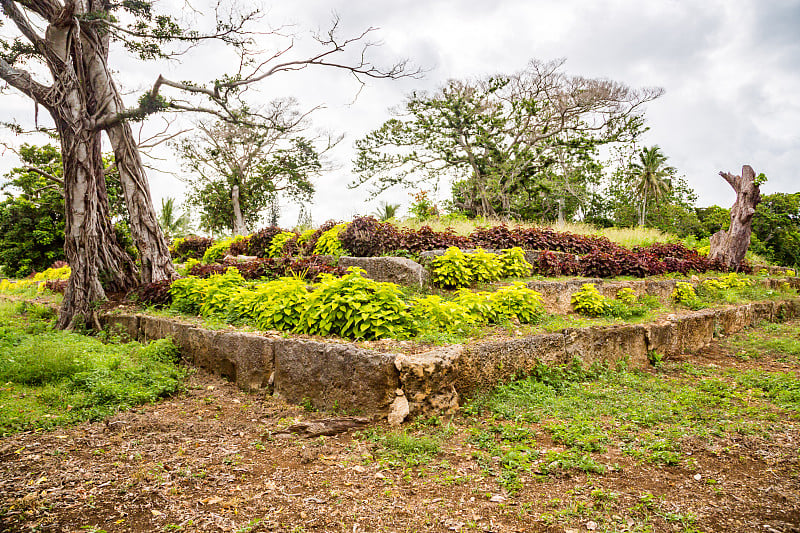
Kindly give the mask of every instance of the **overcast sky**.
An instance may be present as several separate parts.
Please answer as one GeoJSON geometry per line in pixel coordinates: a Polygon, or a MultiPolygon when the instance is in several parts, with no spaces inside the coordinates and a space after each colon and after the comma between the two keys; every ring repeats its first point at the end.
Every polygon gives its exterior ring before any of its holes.
{"type": "MultiPolygon", "coordinates": [[[[761,192],[800,192],[797,171],[800,161],[800,0],[650,1],[562,0],[557,7],[551,2],[524,0],[332,0],[298,0],[267,5],[268,20],[274,25],[293,23],[296,32],[327,27],[334,11],[341,19],[343,34],[354,34],[373,25],[383,45],[373,50],[375,61],[384,65],[405,57],[427,71],[423,79],[371,80],[353,103],[359,87],[347,75],[330,69],[268,78],[254,96],[261,100],[294,95],[305,109],[322,103],[327,107],[313,115],[313,125],[347,135],[332,155],[338,167],[317,179],[317,193],[311,211],[316,225],[330,218],[343,219],[373,211],[381,200],[408,205],[409,192],[401,189],[366,202],[367,192],[348,190],[354,141],[389,118],[388,108],[399,104],[411,90],[434,90],[450,79],[518,71],[532,58],[547,60],[566,57],[568,73],[616,80],[634,87],[660,86],[666,95],[648,105],[646,145],[658,144],[699,195],[699,205],[731,205],[735,194],[717,174],[721,170],[738,173],[745,162],[769,177],[761,192]]],[[[162,73],[169,78],[202,80],[225,70],[232,58],[215,48],[198,48],[177,63],[143,64],[126,58],[123,50],[114,51],[113,60],[123,87],[130,92],[130,105],[162,73]]],[[[183,184],[168,173],[149,171],[156,207],[164,196],[183,197],[183,184]]],[[[31,123],[34,106],[22,99],[2,97],[0,119],[31,123]]],[[[158,168],[180,173],[180,167],[168,149],[157,153],[167,159],[154,163],[158,168]]],[[[285,227],[295,225],[297,208],[286,205],[281,222],[285,227]]],[[[0,171],[5,171],[15,162],[7,152],[0,163],[0,171]]],[[[263,50],[270,51],[276,41],[264,40],[263,50]]],[[[158,121],[151,121],[146,128],[158,128],[158,121]]],[[[302,55],[304,44],[300,41],[296,50],[302,55]]]]}

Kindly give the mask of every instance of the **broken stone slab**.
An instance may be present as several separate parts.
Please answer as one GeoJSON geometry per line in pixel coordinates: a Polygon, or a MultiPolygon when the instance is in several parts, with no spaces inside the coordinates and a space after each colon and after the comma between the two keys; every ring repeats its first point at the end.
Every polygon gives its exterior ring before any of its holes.
{"type": "Polygon", "coordinates": [[[690,352],[695,352],[709,343],[714,337],[716,325],[716,311],[713,309],[704,309],[676,318],[678,340],[681,353],[690,352]]]}
{"type": "Polygon", "coordinates": [[[716,311],[716,322],[715,331],[725,335],[729,335],[739,331],[752,324],[752,308],[747,305],[723,308],[716,311]]]}
{"type": "Polygon", "coordinates": [[[399,381],[409,404],[410,413],[415,414],[454,413],[459,408],[459,395],[455,388],[457,378],[456,363],[461,357],[463,350],[463,345],[454,345],[437,348],[426,352],[415,354],[396,354],[394,358],[394,365],[399,375],[399,381]]]}
{"type": "Polygon", "coordinates": [[[260,335],[244,332],[230,331],[232,332],[220,332],[216,337],[214,360],[225,365],[227,371],[233,375],[228,377],[238,385],[242,390],[251,391],[268,388],[270,377],[274,368],[274,360],[273,339],[266,338],[260,335]]]}
{"type": "Polygon", "coordinates": [[[394,355],[362,349],[354,345],[295,339],[274,339],[274,395],[292,403],[309,403],[316,408],[332,410],[337,408],[364,413],[386,412],[396,396],[395,392],[400,386],[394,355]]]}
{"type": "Polygon", "coordinates": [[[420,264],[410,259],[402,257],[344,257],[339,258],[338,266],[345,268],[350,267],[357,267],[363,269],[368,277],[377,281],[390,282],[405,285],[422,287],[428,285],[430,276],[427,270],[420,264]]]}
{"type": "Polygon", "coordinates": [[[667,357],[673,357],[681,353],[681,345],[678,335],[677,321],[673,320],[660,320],[658,321],[644,325],[646,346],[648,353],[652,351],[667,357]]]}

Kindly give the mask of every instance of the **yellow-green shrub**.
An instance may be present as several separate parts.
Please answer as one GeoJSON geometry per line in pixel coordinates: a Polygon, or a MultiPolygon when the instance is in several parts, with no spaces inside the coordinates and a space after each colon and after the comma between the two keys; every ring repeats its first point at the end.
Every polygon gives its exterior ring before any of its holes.
{"type": "Polygon", "coordinates": [[[313,252],[318,255],[328,255],[339,256],[344,255],[345,251],[343,246],[338,236],[347,226],[346,222],[335,226],[329,230],[322,233],[317,241],[313,252]]]}
{"type": "Polygon", "coordinates": [[[473,272],[470,259],[458,247],[449,247],[442,256],[434,258],[431,263],[431,280],[433,284],[445,288],[455,288],[466,287],[472,284],[474,280],[473,272]]]}
{"type": "Polygon", "coordinates": [[[416,298],[412,303],[412,312],[415,322],[415,329],[419,331],[431,330],[452,333],[465,333],[471,329],[477,321],[467,308],[454,301],[447,301],[436,295],[429,295],[416,298]]]}
{"type": "Polygon", "coordinates": [[[519,247],[514,247],[509,249],[503,250],[503,252],[499,257],[502,267],[500,277],[526,277],[531,275],[532,265],[526,260],[524,251],[519,247]]]}
{"type": "Polygon", "coordinates": [[[291,331],[297,327],[303,314],[307,310],[310,294],[306,286],[306,282],[299,278],[285,277],[258,285],[251,293],[247,301],[250,308],[248,315],[259,329],[274,329],[291,331]]]}
{"type": "Polygon", "coordinates": [[[516,319],[521,323],[533,323],[539,320],[545,313],[541,294],[531,289],[527,288],[523,282],[517,282],[508,286],[504,286],[489,294],[489,300],[494,312],[494,321],[516,319]]]}
{"type": "Polygon", "coordinates": [[[487,291],[474,291],[467,289],[460,289],[457,292],[454,302],[465,308],[470,314],[476,322],[482,323],[489,322],[495,322],[496,317],[495,312],[490,299],[490,293],[487,291]]]}
{"type": "Polygon", "coordinates": [[[287,242],[297,237],[297,235],[291,232],[281,232],[273,237],[268,252],[268,256],[272,258],[282,257],[283,253],[283,249],[287,242]]]}
{"type": "Polygon", "coordinates": [[[236,235],[236,236],[226,239],[221,240],[215,243],[208,248],[203,255],[202,262],[206,264],[222,262],[221,261],[229,251],[231,245],[235,242],[239,242],[245,239],[245,237],[241,235],[236,235]]]}
{"type": "Polygon", "coordinates": [[[479,247],[474,253],[465,254],[473,283],[488,283],[499,279],[503,270],[503,264],[498,255],[487,252],[479,247]]]}
{"type": "Polygon", "coordinates": [[[677,302],[684,305],[692,305],[697,299],[696,291],[691,283],[683,282],[677,282],[676,287],[672,294],[672,299],[677,302]]]}
{"type": "Polygon", "coordinates": [[[33,277],[33,282],[41,282],[51,280],[65,280],[69,278],[71,274],[70,266],[66,265],[59,268],[49,268],[42,272],[36,273],[33,277]]]}
{"type": "Polygon", "coordinates": [[[580,290],[574,293],[571,298],[571,303],[575,311],[588,316],[595,317],[606,314],[609,310],[610,305],[607,298],[600,294],[597,288],[592,284],[583,284],[580,290]]]}
{"type": "Polygon", "coordinates": [[[309,296],[307,308],[303,313],[295,330],[301,333],[324,335],[333,334],[348,338],[364,339],[391,338],[403,338],[410,335],[413,324],[413,320],[408,303],[404,300],[402,291],[396,284],[376,281],[363,277],[362,270],[350,267],[348,274],[340,278],[324,274],[318,286],[309,296]]]}
{"type": "Polygon", "coordinates": [[[636,303],[637,299],[636,293],[633,289],[628,287],[624,287],[617,291],[616,298],[622,302],[628,305],[632,305],[636,303]]]}
{"type": "Polygon", "coordinates": [[[228,311],[228,307],[235,294],[237,294],[245,283],[244,279],[235,267],[229,267],[224,274],[215,274],[206,279],[203,288],[203,299],[199,311],[200,315],[204,317],[215,317],[222,318],[226,317],[228,311]]]}

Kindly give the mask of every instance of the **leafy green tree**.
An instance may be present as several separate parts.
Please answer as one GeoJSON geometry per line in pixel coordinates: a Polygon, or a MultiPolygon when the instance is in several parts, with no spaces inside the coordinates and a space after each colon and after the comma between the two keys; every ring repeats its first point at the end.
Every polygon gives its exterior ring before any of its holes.
{"type": "Polygon", "coordinates": [[[0,204],[0,263],[6,276],[23,277],[35,271],[42,271],[55,261],[64,259],[64,198],[61,186],[62,174],[61,153],[50,144],[41,147],[24,145],[20,149],[20,158],[25,166],[12,169],[5,177],[7,181],[2,187],[6,197],[0,204]]]}
{"type": "Polygon", "coordinates": [[[161,200],[161,208],[158,214],[158,222],[168,241],[188,235],[191,231],[191,222],[189,214],[187,212],[177,215],[178,210],[172,197],[168,197],[161,200]]]}
{"type": "Polygon", "coordinates": [[[720,207],[714,205],[707,207],[700,207],[695,209],[700,225],[696,234],[698,238],[703,238],[708,237],[720,230],[728,230],[730,226],[730,209],[720,207]]]}
{"type": "Polygon", "coordinates": [[[666,164],[668,158],[663,154],[658,146],[655,145],[649,148],[645,148],[639,152],[639,161],[631,164],[630,169],[635,178],[634,190],[641,203],[639,215],[639,225],[644,226],[647,219],[647,213],[648,201],[656,204],[660,202],[668,195],[672,188],[671,179],[677,169],[666,164]]]}
{"type": "Polygon", "coordinates": [[[371,183],[375,195],[397,185],[419,189],[423,183],[437,183],[443,179],[455,181],[453,204],[462,211],[480,216],[514,216],[515,196],[545,195],[555,188],[556,177],[571,180],[579,175],[577,159],[600,144],[620,140],[644,103],[660,96],[661,89],[634,90],[622,84],[606,80],[570,76],[562,72],[563,61],[549,62],[531,61],[526,69],[518,73],[464,81],[452,81],[434,94],[412,93],[397,115],[356,143],[357,156],[354,162],[358,177],[351,187],[371,183]],[[549,182],[541,176],[550,171],[549,182]]]}
{"type": "Polygon", "coordinates": [[[310,200],[314,192],[313,178],[321,170],[320,151],[313,141],[302,135],[304,118],[296,110],[293,101],[278,101],[273,103],[270,118],[271,127],[256,128],[251,126],[218,121],[212,124],[197,123],[197,134],[180,142],[178,148],[189,174],[185,180],[190,186],[188,202],[199,209],[201,227],[209,231],[220,232],[231,231],[235,234],[245,234],[263,219],[265,210],[275,211],[279,195],[301,202],[310,200]]]}
{"type": "Polygon", "coordinates": [[[800,192],[794,193],[777,193],[763,196],[761,201],[757,206],[752,225],[753,235],[758,239],[753,244],[753,251],[764,255],[770,260],[786,266],[800,266],[800,192]]]}

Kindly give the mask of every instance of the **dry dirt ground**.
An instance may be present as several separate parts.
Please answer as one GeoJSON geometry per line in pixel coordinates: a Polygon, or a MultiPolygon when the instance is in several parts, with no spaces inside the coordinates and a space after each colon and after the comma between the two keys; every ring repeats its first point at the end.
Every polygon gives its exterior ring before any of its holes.
{"type": "MultiPolygon", "coordinates": [[[[671,466],[641,462],[611,446],[596,458],[611,468],[604,474],[591,474],[578,470],[546,475],[532,471],[522,476],[520,490],[508,493],[477,459],[475,443],[469,437],[477,422],[460,414],[432,429],[419,423],[406,431],[440,431],[445,424],[450,429],[437,454],[419,464],[382,460],[380,441],[369,436],[390,434],[384,423],[371,422],[366,431],[310,439],[280,432],[292,424],[335,414],[309,412],[262,394],[249,394],[216,377],[199,370],[190,378],[186,394],[120,414],[109,420],[42,432],[30,432],[0,439],[0,531],[186,531],[345,531],[564,531],[757,531],[766,533],[800,531],[800,426],[796,415],[781,411],[769,436],[750,435],[685,443],[682,449],[694,460],[671,466]]],[[[690,357],[694,364],[784,370],[797,369],[771,357],[743,362],[723,342],[690,357]]],[[[536,445],[543,450],[559,448],[544,432],[536,432],[536,445]]]]}

